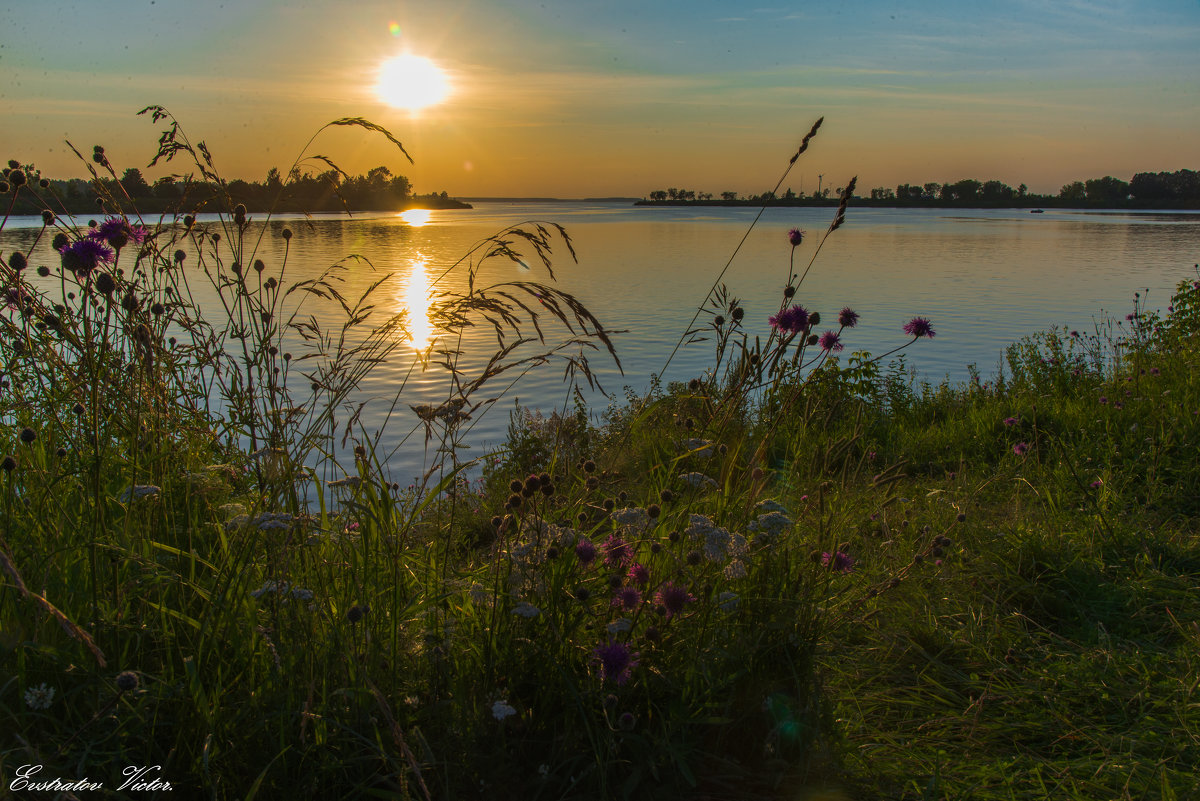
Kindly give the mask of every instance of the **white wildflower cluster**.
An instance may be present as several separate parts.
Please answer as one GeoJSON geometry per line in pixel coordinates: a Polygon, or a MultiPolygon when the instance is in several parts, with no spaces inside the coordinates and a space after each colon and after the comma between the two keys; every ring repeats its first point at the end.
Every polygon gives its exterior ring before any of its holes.
{"type": "Polygon", "coordinates": [[[772,542],[794,525],[794,521],[781,511],[771,511],[760,515],[748,524],[747,530],[757,534],[756,541],[761,542],[772,542]]]}
{"type": "Polygon", "coordinates": [[[227,503],[217,508],[218,510],[226,519],[230,519],[239,515],[244,515],[246,511],[244,505],[237,503],[227,503]]]}
{"type": "Polygon", "coordinates": [[[297,587],[292,587],[288,582],[266,581],[259,590],[251,591],[250,595],[257,599],[267,594],[277,594],[285,601],[291,600],[308,601],[313,600],[313,591],[297,587]]]}
{"type": "Polygon", "coordinates": [[[507,703],[506,699],[502,699],[496,701],[492,706],[492,715],[498,721],[502,721],[516,714],[516,709],[507,703]]]}
{"type": "Polygon", "coordinates": [[[537,616],[542,612],[539,608],[525,601],[521,601],[513,608],[513,614],[529,619],[537,616]]]}
{"type": "Polygon", "coordinates": [[[40,686],[28,688],[25,693],[24,698],[28,707],[35,710],[42,710],[49,709],[53,701],[55,693],[54,688],[50,687],[44,682],[40,686]]]}
{"type": "Polygon", "coordinates": [[[755,508],[755,512],[760,515],[775,512],[785,515],[789,514],[787,508],[773,499],[766,499],[758,503],[755,508]]]}
{"type": "Polygon", "coordinates": [[[572,528],[555,524],[534,515],[523,516],[521,523],[521,532],[528,537],[532,537],[543,543],[554,543],[560,547],[573,547],[578,534],[572,528]]]}
{"type": "Polygon", "coordinates": [[[610,513],[611,519],[627,534],[638,537],[648,531],[652,520],[644,507],[628,507],[627,508],[617,509],[610,513]]]}
{"type": "Polygon", "coordinates": [[[124,490],[118,497],[119,502],[126,503],[132,500],[137,500],[157,496],[161,491],[160,487],[153,485],[132,485],[124,490]]]}
{"type": "Polygon", "coordinates": [[[482,584],[476,582],[471,585],[468,591],[468,596],[473,604],[477,606],[485,606],[490,598],[490,594],[482,584]]]}
{"type": "Polygon", "coordinates": [[[327,486],[331,488],[340,488],[357,489],[362,485],[363,481],[361,477],[357,476],[348,476],[344,478],[327,482],[327,486]]]}
{"type": "Polygon", "coordinates": [[[293,529],[296,525],[308,522],[305,518],[300,518],[288,513],[275,513],[265,512],[253,517],[243,513],[237,515],[225,523],[225,531],[233,531],[241,529],[256,529],[260,531],[287,531],[293,529]]]}
{"type": "Polygon", "coordinates": [[[632,622],[629,618],[623,617],[607,624],[607,630],[610,636],[615,637],[617,634],[630,631],[632,628],[632,622]]]}
{"type": "Polygon", "coordinates": [[[715,480],[700,472],[690,472],[679,475],[678,478],[681,482],[694,489],[714,489],[719,486],[715,480]]]}
{"type": "Polygon", "coordinates": [[[691,438],[681,442],[679,446],[681,451],[698,457],[704,459],[708,459],[713,455],[715,444],[708,439],[691,438]]]}
{"type": "Polygon", "coordinates": [[[743,578],[747,575],[747,568],[745,562],[740,559],[735,558],[724,568],[723,573],[724,577],[729,580],[737,580],[743,578]]]}
{"type": "Polygon", "coordinates": [[[739,534],[732,533],[726,528],[717,526],[708,516],[693,513],[690,517],[690,524],[686,532],[692,540],[703,540],[703,547],[706,558],[712,562],[721,562],[733,556],[738,556],[745,552],[747,545],[746,538],[739,534]]]}

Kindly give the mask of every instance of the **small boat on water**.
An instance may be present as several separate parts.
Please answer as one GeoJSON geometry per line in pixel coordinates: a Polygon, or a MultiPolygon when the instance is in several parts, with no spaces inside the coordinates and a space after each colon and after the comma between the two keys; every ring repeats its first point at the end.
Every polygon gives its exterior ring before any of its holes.
{"type": "Polygon", "coordinates": [[[1045,213],[1043,209],[1037,208],[1039,209],[1033,209],[1029,212],[1032,214],[1040,214],[1045,213]]]}

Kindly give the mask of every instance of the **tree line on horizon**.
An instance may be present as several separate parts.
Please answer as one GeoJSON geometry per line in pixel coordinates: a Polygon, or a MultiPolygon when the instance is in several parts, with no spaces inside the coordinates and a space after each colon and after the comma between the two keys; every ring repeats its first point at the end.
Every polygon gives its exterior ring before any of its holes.
{"type": "MultiPolygon", "coordinates": [[[[230,180],[220,185],[214,182],[193,180],[190,176],[165,176],[149,183],[139,168],[127,168],[118,180],[111,177],[95,179],[41,179],[39,171],[27,164],[24,169],[44,200],[55,199],[60,206],[50,210],[75,213],[93,211],[104,194],[120,199],[129,198],[139,210],[150,212],[175,210],[204,211],[210,207],[215,211],[224,207],[226,196],[231,204],[243,203],[252,213],[269,210],[316,212],[354,210],[398,210],[417,198],[453,204],[445,192],[416,196],[409,178],[391,172],[386,166],[375,167],[363,175],[353,176],[335,169],[313,173],[294,169],[285,178],[277,168],[271,168],[263,181],[230,180]]],[[[30,193],[20,193],[12,213],[41,213],[42,207],[30,193]]]]}
{"type": "MultiPolygon", "coordinates": [[[[870,190],[869,196],[857,199],[902,205],[932,204],[1017,206],[1078,204],[1100,206],[1155,206],[1200,207],[1200,173],[1186,168],[1172,172],[1136,173],[1129,182],[1109,176],[1064,184],[1056,195],[1030,193],[1024,182],[1014,188],[998,180],[965,179],[946,183],[901,184],[895,187],[877,187],[870,190]]],[[[832,202],[842,194],[843,188],[823,187],[809,194],[798,194],[790,188],[778,196],[773,192],[743,197],[732,191],[721,192],[717,201],[712,193],[674,188],[652,190],[647,196],[648,201],[668,203],[759,203],[832,202]]]]}

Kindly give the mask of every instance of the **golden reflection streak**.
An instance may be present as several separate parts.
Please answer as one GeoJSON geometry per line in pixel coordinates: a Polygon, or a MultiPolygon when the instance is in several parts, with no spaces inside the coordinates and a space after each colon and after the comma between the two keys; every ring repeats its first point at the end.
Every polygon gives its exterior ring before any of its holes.
{"type": "Polygon", "coordinates": [[[430,296],[430,287],[424,259],[413,262],[403,298],[403,307],[407,312],[410,340],[417,351],[423,351],[429,346],[433,331],[428,315],[430,296]]]}
{"type": "Polygon", "coordinates": [[[410,209],[400,213],[398,216],[411,226],[416,227],[420,227],[426,225],[429,221],[432,215],[432,211],[427,209],[410,209]]]}

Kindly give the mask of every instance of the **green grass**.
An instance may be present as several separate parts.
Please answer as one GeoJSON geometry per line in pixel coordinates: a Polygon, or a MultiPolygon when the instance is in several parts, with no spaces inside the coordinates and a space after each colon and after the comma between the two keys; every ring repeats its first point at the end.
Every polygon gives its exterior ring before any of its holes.
{"type": "MultiPolygon", "coordinates": [[[[372,298],[341,299],[336,269],[317,280],[284,285],[287,262],[255,268],[255,231],[234,211],[218,225],[167,224],[90,272],[56,264],[57,290],[29,281],[20,257],[2,253],[5,286],[19,290],[0,322],[3,370],[0,493],[0,772],[7,787],[21,765],[44,765],[42,777],[101,779],[111,792],[124,765],[158,765],[183,797],[869,799],[1191,798],[1200,794],[1200,704],[1196,697],[1200,401],[1200,288],[1183,282],[1165,319],[1145,313],[1081,337],[1052,330],[1013,345],[1004,374],[959,385],[918,385],[903,365],[861,354],[831,359],[801,333],[749,344],[737,303],[719,286],[706,328],[718,347],[711,369],[691,382],[629,395],[595,425],[582,408],[566,416],[514,411],[507,448],[483,460],[478,481],[465,480],[459,412],[531,363],[502,348],[482,374],[460,376],[460,404],[415,411],[449,450],[443,470],[411,492],[388,483],[372,442],[341,411],[405,320],[367,315],[372,298]],[[296,310],[321,301],[342,308],[347,322],[327,331],[296,310]],[[187,287],[211,279],[225,308],[205,318],[187,287]],[[360,450],[339,457],[342,434],[360,450]]],[[[471,322],[530,333],[525,298],[538,291],[571,331],[538,344],[588,377],[587,344],[605,348],[605,330],[575,297],[538,285],[475,287],[473,276],[486,258],[542,258],[570,239],[552,226],[534,224],[489,238],[459,264],[473,279],[432,314],[447,337],[471,322]]],[[[49,218],[44,236],[82,237],[49,218]]],[[[219,181],[205,149],[197,159],[206,178],[219,181]]]]}

